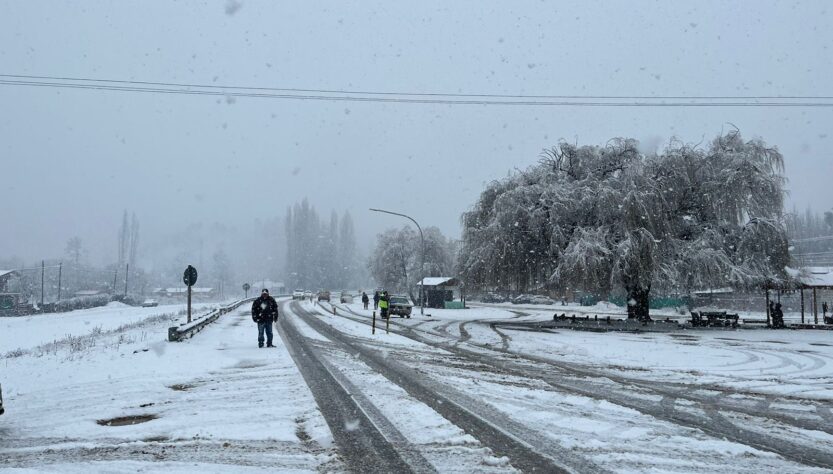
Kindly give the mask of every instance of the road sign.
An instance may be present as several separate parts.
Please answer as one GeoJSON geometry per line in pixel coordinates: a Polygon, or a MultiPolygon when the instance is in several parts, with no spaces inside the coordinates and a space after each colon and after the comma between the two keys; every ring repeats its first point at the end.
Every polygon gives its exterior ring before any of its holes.
{"type": "Polygon", "coordinates": [[[192,265],[188,265],[184,272],[183,277],[183,283],[189,287],[194,285],[197,281],[198,274],[196,269],[192,265]]]}
{"type": "Polygon", "coordinates": [[[251,285],[247,283],[244,283],[242,287],[246,293],[251,287],[251,285]]]}

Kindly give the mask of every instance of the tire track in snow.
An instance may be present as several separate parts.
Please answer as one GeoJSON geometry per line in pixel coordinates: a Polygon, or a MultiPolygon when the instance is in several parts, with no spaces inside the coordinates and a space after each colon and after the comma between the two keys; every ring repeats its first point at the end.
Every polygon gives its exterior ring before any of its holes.
{"type": "Polygon", "coordinates": [[[392,382],[398,385],[413,397],[426,405],[491,449],[496,455],[509,457],[512,466],[526,472],[566,473],[571,472],[607,472],[603,468],[582,457],[576,455],[550,441],[545,441],[540,434],[513,420],[499,411],[491,408],[446,384],[427,378],[419,371],[394,361],[339,331],[302,308],[296,308],[295,313],[302,317],[308,325],[331,340],[340,342],[353,353],[359,354],[364,362],[392,382]]]}
{"type": "MultiPolygon", "coordinates": [[[[348,381],[321,358],[295,326],[284,317],[279,319],[279,334],[311,391],[332,433],[342,458],[352,472],[372,472],[376,473],[395,472],[435,472],[433,468],[420,454],[410,448],[407,443],[394,446],[393,442],[400,442],[405,439],[381,413],[361,395],[348,381]]],[[[292,304],[296,313],[300,305],[292,304]]]]}
{"type": "MultiPolygon", "coordinates": [[[[694,394],[691,386],[677,390],[660,388],[662,384],[646,382],[575,366],[549,359],[500,350],[485,344],[467,343],[472,346],[538,364],[543,363],[562,372],[556,375],[520,364],[460,347],[453,341],[437,342],[418,335],[419,330],[395,323],[404,329],[400,335],[431,346],[443,349],[470,360],[499,368],[508,374],[541,379],[555,388],[586,397],[604,400],[676,424],[700,430],[710,435],[778,454],[797,463],[818,467],[833,469],[833,454],[819,449],[764,435],[736,426],[728,420],[702,417],[648,401],[626,394],[636,389],[663,397],[686,399],[695,403],[703,412],[730,411],[766,418],[804,430],[815,430],[833,433],[833,427],[822,421],[796,418],[788,415],[775,413],[761,413],[754,408],[732,403],[725,397],[720,400],[726,403],[717,405],[694,394]],[[617,387],[609,387],[610,383],[595,383],[592,379],[602,380],[614,383],[617,387]]],[[[365,321],[346,316],[342,311],[341,316],[364,324],[365,321]]],[[[725,391],[714,387],[700,387],[709,390],[725,391]]],[[[815,404],[817,410],[825,405],[815,404]]]]}

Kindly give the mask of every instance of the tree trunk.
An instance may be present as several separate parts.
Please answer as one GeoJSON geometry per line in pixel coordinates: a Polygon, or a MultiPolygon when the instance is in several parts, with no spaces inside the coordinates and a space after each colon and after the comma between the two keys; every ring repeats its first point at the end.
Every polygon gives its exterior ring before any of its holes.
{"type": "Polygon", "coordinates": [[[650,288],[646,289],[640,288],[628,288],[628,303],[627,307],[628,315],[628,319],[636,319],[640,321],[650,321],[651,319],[649,315],[649,298],[650,288]]]}

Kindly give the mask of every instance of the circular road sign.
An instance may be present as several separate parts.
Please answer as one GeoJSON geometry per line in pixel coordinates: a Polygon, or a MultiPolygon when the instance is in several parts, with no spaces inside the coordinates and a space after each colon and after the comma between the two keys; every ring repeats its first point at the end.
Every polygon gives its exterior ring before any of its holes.
{"type": "Polygon", "coordinates": [[[248,283],[244,283],[242,287],[244,291],[248,291],[251,287],[252,286],[248,283]]]}
{"type": "Polygon", "coordinates": [[[196,269],[192,265],[188,265],[184,272],[183,277],[183,283],[188,286],[193,286],[197,281],[198,274],[196,269]]]}

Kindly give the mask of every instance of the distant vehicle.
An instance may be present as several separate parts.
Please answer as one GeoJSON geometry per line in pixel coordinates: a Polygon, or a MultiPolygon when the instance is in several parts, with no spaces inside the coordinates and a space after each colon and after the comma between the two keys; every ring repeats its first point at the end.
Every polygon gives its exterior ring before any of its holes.
{"type": "Polygon", "coordinates": [[[538,295],[522,294],[512,299],[511,302],[514,304],[532,304],[553,305],[557,303],[550,298],[545,296],[538,295]]]}
{"type": "Polygon", "coordinates": [[[312,291],[306,290],[308,291],[304,291],[303,296],[303,298],[307,299],[311,299],[313,296],[313,295],[312,291]]]}
{"type": "Polygon", "coordinates": [[[4,412],[4,409],[2,395],[2,388],[0,385],[0,414],[1,416],[4,412]]]}
{"type": "Polygon", "coordinates": [[[297,300],[304,299],[304,297],[305,293],[303,289],[295,289],[292,294],[292,298],[293,300],[297,300]]]}
{"type": "Polygon", "coordinates": [[[409,300],[407,296],[394,295],[390,297],[389,315],[398,315],[402,317],[410,318],[412,310],[412,305],[409,300]]]}
{"type": "Polygon", "coordinates": [[[317,296],[318,301],[330,301],[330,292],[326,290],[322,290],[318,292],[318,298],[317,296]]]}
{"type": "Polygon", "coordinates": [[[340,296],[339,301],[340,299],[340,303],[352,303],[353,301],[353,295],[349,292],[346,290],[342,290],[340,296]]]}
{"type": "Polygon", "coordinates": [[[155,307],[159,305],[158,301],[154,299],[147,299],[142,302],[141,306],[144,307],[155,307]]]}
{"type": "Polygon", "coordinates": [[[481,299],[482,302],[487,303],[501,303],[509,301],[508,298],[498,293],[492,292],[487,292],[481,299]]]}

